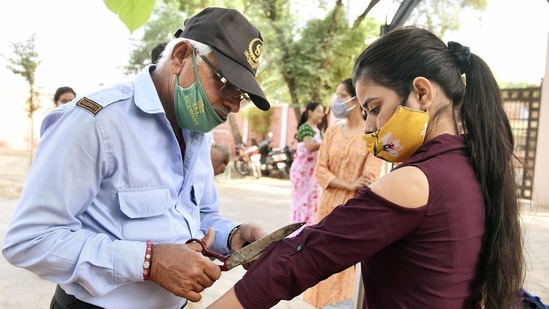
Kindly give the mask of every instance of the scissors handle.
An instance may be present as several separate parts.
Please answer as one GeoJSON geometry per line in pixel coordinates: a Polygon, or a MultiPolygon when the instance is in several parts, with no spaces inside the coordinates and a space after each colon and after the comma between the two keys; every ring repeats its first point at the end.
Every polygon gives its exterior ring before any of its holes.
{"type": "Polygon", "coordinates": [[[198,243],[202,248],[201,253],[205,256],[214,258],[218,260],[224,264],[220,265],[219,266],[222,271],[224,271],[228,270],[227,265],[227,259],[231,256],[229,255],[227,256],[208,250],[206,246],[202,240],[194,238],[192,238],[187,241],[186,240],[186,244],[194,243],[198,243]]]}

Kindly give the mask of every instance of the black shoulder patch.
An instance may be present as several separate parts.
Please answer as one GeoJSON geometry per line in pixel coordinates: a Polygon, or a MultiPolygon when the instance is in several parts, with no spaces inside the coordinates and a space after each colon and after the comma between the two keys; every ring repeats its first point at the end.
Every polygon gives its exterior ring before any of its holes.
{"type": "Polygon", "coordinates": [[[82,97],[76,104],[76,106],[82,107],[90,112],[94,115],[98,115],[97,114],[103,107],[99,104],[85,97],[82,97]]]}

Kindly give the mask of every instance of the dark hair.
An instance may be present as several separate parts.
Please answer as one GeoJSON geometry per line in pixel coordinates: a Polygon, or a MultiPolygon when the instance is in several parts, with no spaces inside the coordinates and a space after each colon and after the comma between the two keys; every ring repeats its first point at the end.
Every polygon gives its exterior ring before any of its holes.
{"type": "Polygon", "coordinates": [[[163,42],[165,43],[160,43],[155,47],[151,50],[151,62],[154,64],[156,64],[159,60],[162,53],[167,45],[167,42],[163,42]]]}
{"type": "Polygon", "coordinates": [[[344,80],[339,84],[343,84],[344,85],[346,90],[350,95],[351,97],[355,97],[356,96],[356,92],[355,88],[353,84],[352,78],[349,78],[344,80]]]}
{"type": "Polygon", "coordinates": [[[309,111],[313,111],[320,105],[322,105],[318,102],[311,102],[307,104],[305,109],[301,114],[301,116],[297,126],[298,129],[303,124],[308,120],[308,113],[309,111]]]}
{"type": "Polygon", "coordinates": [[[56,91],[53,98],[54,102],[54,103],[58,104],[57,103],[60,98],[60,96],[64,94],[65,93],[69,92],[75,95],[76,97],[76,94],[74,90],[70,87],[65,86],[63,87],[59,87],[56,91]]]}
{"type": "MultiPolygon", "coordinates": [[[[404,100],[410,93],[413,79],[421,76],[437,83],[443,90],[452,103],[452,107],[460,119],[471,161],[480,183],[485,205],[485,230],[476,279],[473,287],[475,295],[473,307],[490,309],[519,308],[519,291],[523,283],[524,267],[521,227],[513,162],[514,140],[510,124],[504,110],[500,90],[494,77],[487,64],[478,56],[470,53],[468,49],[456,43],[449,44],[448,48],[437,36],[426,30],[414,27],[405,27],[389,32],[370,45],[358,58],[353,69],[353,81],[370,81],[393,90],[404,100]],[[463,73],[466,79],[466,87],[462,79],[463,73]]],[[[438,115],[433,115],[435,121],[438,115]]]]}

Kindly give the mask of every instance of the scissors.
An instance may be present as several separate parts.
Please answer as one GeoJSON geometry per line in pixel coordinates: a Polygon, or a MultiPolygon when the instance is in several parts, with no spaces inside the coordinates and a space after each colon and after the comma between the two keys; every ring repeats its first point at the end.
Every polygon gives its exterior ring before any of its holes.
{"type": "Polygon", "coordinates": [[[202,248],[201,253],[205,256],[217,259],[224,264],[218,265],[222,271],[227,271],[237,266],[248,263],[258,258],[267,248],[272,243],[283,239],[304,225],[307,222],[299,222],[297,223],[289,224],[262,238],[236,251],[229,255],[222,255],[208,250],[206,246],[202,240],[194,238],[188,240],[186,243],[198,243],[202,248]]]}

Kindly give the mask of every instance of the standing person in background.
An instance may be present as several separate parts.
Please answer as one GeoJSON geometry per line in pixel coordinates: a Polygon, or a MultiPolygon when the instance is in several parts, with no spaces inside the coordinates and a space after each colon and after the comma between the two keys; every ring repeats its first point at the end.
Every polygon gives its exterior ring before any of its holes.
{"type": "Polygon", "coordinates": [[[213,134],[210,134],[212,138],[211,143],[210,155],[214,171],[214,175],[219,175],[223,173],[228,165],[230,160],[230,153],[227,146],[223,145],[217,144],[213,138],[213,134]]]}
{"type": "Polygon", "coordinates": [[[157,65],[148,65],[131,80],[100,89],[53,110],[47,115],[41,126],[41,140],[27,177],[25,185],[4,236],[2,252],[7,261],[58,284],[51,303],[51,309],[83,308],[180,309],[189,301],[199,301],[203,290],[211,286],[222,274],[219,265],[202,254],[202,247],[196,243],[186,243],[193,238],[202,239],[210,251],[226,255],[266,235],[258,225],[231,221],[219,212],[219,203],[210,156],[211,140],[207,133],[226,121],[231,113],[238,113],[241,107],[252,102],[261,110],[268,110],[270,105],[255,76],[259,64],[263,43],[260,31],[237,10],[220,8],[206,8],[186,21],[166,47],[157,65]]]}
{"type": "Polygon", "coordinates": [[[289,175],[292,186],[291,193],[291,211],[290,222],[306,222],[313,225],[319,199],[320,189],[314,178],[314,169],[319,148],[322,142],[321,131],[317,128],[324,116],[324,108],[319,102],[309,102],[302,113],[299,121],[296,135],[297,147],[294,160],[291,166],[289,175]]]}
{"type": "MultiPolygon", "coordinates": [[[[315,219],[315,223],[319,222],[336,207],[356,195],[359,188],[370,184],[378,178],[383,161],[369,153],[362,138],[365,122],[362,116],[362,110],[356,97],[356,93],[352,83],[352,79],[348,78],[338,85],[331,106],[331,110],[335,117],[344,120],[328,127],[325,134],[323,142],[320,148],[315,169],[316,182],[321,186],[322,192],[315,219]]],[[[341,272],[333,275],[322,281],[314,287],[307,290],[304,295],[305,301],[316,307],[320,307],[351,298],[353,294],[355,267],[351,267],[341,272]]]]}
{"type": "Polygon", "coordinates": [[[330,274],[336,273],[361,261],[365,296],[363,308],[437,308],[454,309],[471,308],[497,309],[522,308],[520,293],[524,278],[523,236],[513,154],[514,140],[512,129],[504,108],[500,89],[488,65],[467,47],[455,42],[445,43],[430,31],[414,27],[403,27],[388,32],[367,47],[359,56],[353,68],[353,78],[358,100],[367,115],[363,139],[373,154],[389,162],[402,163],[368,186],[362,187],[357,195],[335,209],[316,225],[305,227],[297,236],[274,243],[227,293],[208,308],[270,308],[281,299],[292,299],[330,274]]]}
{"type": "Polygon", "coordinates": [[[56,91],[53,98],[53,101],[56,107],[60,105],[65,104],[73,100],[76,96],[76,94],[74,90],[70,87],[65,86],[63,87],[59,87],[56,91]]]}

